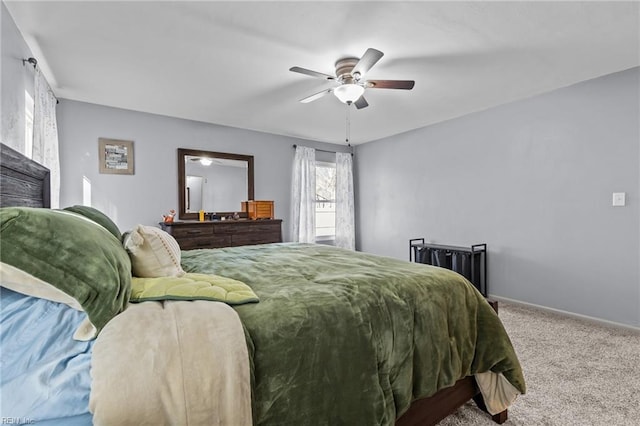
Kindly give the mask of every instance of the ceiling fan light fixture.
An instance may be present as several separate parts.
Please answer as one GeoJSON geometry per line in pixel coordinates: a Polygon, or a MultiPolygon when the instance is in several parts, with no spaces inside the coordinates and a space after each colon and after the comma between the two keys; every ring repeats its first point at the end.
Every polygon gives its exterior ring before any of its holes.
{"type": "Polygon", "coordinates": [[[204,157],[202,158],[200,158],[199,162],[204,166],[208,166],[212,164],[212,159],[204,157]]]}
{"type": "Polygon", "coordinates": [[[363,95],[365,89],[398,89],[409,90],[413,89],[415,82],[412,80],[368,80],[364,78],[370,70],[383,56],[383,52],[369,47],[360,58],[350,57],[340,58],[335,64],[335,77],[326,74],[300,67],[291,67],[290,71],[325,80],[332,80],[338,83],[337,87],[329,88],[299,100],[303,103],[308,103],[318,99],[330,93],[334,93],[337,98],[343,103],[349,105],[353,104],[358,110],[365,108],[369,105],[363,95]]]}
{"type": "Polygon", "coordinates": [[[333,92],[338,99],[342,102],[348,104],[352,103],[359,99],[363,94],[365,90],[364,87],[354,83],[350,83],[348,84],[343,84],[335,88],[333,92]]]}

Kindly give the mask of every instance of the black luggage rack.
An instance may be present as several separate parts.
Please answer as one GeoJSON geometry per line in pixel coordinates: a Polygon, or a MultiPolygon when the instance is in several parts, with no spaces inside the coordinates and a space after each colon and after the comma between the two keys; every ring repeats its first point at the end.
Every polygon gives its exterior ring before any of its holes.
{"type": "Polygon", "coordinates": [[[409,260],[414,262],[437,266],[452,270],[466,277],[486,298],[488,294],[487,289],[487,243],[476,244],[469,246],[455,246],[426,243],[424,238],[409,239],[409,260]]]}

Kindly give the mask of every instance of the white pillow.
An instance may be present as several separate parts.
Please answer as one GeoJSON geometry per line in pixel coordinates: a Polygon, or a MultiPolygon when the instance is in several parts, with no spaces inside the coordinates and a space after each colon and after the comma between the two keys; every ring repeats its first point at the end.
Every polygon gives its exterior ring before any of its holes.
{"type": "MultiPolygon", "coordinates": [[[[29,296],[64,304],[78,311],[85,311],[77,300],[50,284],[20,269],[0,261],[0,285],[13,291],[29,296]]],[[[97,334],[97,328],[90,322],[88,317],[86,317],[75,332],[73,338],[80,341],[87,341],[93,339],[97,334]]]]}
{"type": "Polygon", "coordinates": [[[130,255],[134,276],[146,278],[152,278],[172,276],[181,276],[185,274],[180,264],[181,258],[181,253],[180,248],[175,238],[166,232],[158,228],[151,226],[138,225],[135,229],[125,235],[123,245],[130,255]]]}

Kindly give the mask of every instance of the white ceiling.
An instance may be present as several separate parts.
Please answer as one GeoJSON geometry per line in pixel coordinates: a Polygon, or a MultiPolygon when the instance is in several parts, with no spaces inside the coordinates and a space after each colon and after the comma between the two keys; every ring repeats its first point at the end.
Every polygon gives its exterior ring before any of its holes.
{"type": "Polygon", "coordinates": [[[417,82],[413,91],[368,89],[365,95],[370,107],[350,111],[351,143],[367,142],[621,70],[640,65],[639,2],[361,2],[270,2],[170,2],[162,1],[112,2],[4,1],[58,97],[320,141],[344,143],[346,107],[332,95],[304,105],[297,100],[331,86],[329,82],[288,71],[291,66],[298,66],[333,75],[335,60],[348,56],[360,57],[370,46],[386,53],[366,76],[373,79],[412,79],[417,82]]]}

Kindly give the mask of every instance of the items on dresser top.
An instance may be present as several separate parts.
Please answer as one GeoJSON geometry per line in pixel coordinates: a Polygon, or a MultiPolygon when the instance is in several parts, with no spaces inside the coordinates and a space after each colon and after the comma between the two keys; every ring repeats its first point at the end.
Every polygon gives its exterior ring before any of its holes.
{"type": "Polygon", "coordinates": [[[242,211],[247,213],[248,219],[274,219],[274,201],[260,200],[251,200],[247,201],[242,201],[242,211]]]}
{"type": "Polygon", "coordinates": [[[182,250],[186,250],[206,248],[216,248],[236,246],[275,243],[282,242],[281,219],[247,220],[235,220],[205,221],[175,221],[170,224],[160,223],[161,228],[170,234],[176,239],[182,250]]]}

